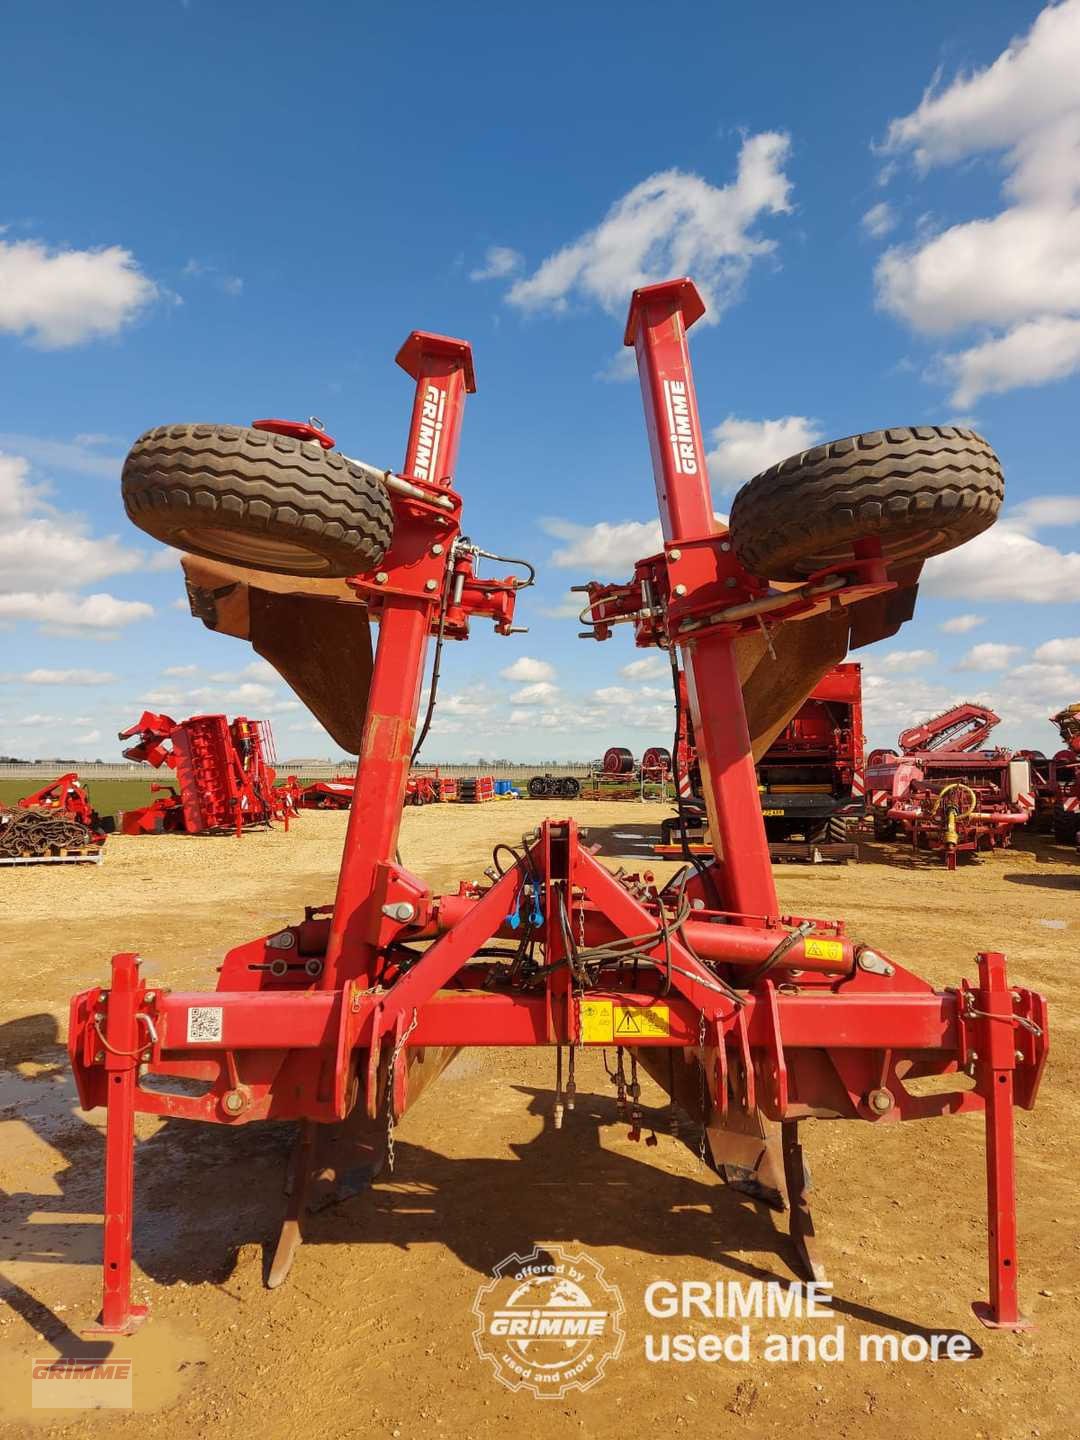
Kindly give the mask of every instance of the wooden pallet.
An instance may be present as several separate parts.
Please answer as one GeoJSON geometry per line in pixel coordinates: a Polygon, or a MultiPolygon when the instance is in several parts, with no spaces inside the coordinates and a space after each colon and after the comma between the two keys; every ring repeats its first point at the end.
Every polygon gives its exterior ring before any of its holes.
{"type": "Polygon", "coordinates": [[[103,850],[100,846],[91,848],[63,850],[58,854],[44,856],[28,854],[16,857],[0,856],[0,866],[85,863],[92,864],[101,864],[103,859],[103,850]]]}
{"type": "Polygon", "coordinates": [[[843,842],[775,842],[769,844],[770,857],[774,862],[839,863],[858,862],[859,858],[858,844],[843,842]]]}

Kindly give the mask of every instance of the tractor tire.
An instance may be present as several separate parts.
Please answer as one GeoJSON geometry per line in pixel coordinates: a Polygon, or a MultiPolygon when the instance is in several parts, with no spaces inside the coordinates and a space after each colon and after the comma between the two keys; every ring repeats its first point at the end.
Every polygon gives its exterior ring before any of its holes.
{"type": "Polygon", "coordinates": [[[135,442],[123,466],[122,495],[129,519],[162,543],[211,559],[286,575],[336,579],[376,568],[391,545],[394,517],[387,491],[334,450],[327,451],[316,443],[240,426],[197,424],[161,426],[147,432],[135,442]]]}
{"type": "Polygon", "coordinates": [[[973,538],[994,523],[1004,497],[1004,481],[999,461],[984,439],[966,428],[922,426],[871,432],[831,442],[790,457],[753,478],[737,494],[730,513],[731,542],[739,562],[752,573],[766,580],[798,581],[819,570],[852,558],[856,541],[876,538],[887,562],[912,562],[941,554],[973,538]]]}
{"type": "Polygon", "coordinates": [[[1080,814],[1056,809],[1053,815],[1052,826],[1053,836],[1055,843],[1065,845],[1076,845],[1080,832],[1080,814]]]}
{"type": "Polygon", "coordinates": [[[528,793],[530,798],[537,799],[547,798],[551,795],[548,778],[543,776],[532,776],[528,782],[528,793]]]}
{"type": "Polygon", "coordinates": [[[885,819],[876,815],[873,818],[873,836],[876,841],[886,842],[894,840],[896,835],[896,822],[885,819]]]}
{"type": "Polygon", "coordinates": [[[579,798],[581,789],[580,783],[576,777],[570,776],[562,779],[562,798],[573,799],[579,798]]]}

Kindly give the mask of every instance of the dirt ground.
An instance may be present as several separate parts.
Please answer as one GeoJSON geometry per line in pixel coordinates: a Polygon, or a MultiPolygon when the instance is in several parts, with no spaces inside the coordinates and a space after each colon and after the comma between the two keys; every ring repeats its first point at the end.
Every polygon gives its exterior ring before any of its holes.
{"type": "MultiPolygon", "coordinates": [[[[151,1323],[134,1338],[88,1350],[73,1331],[98,1308],[102,1116],[79,1111],[62,1049],[68,996],[105,976],[113,950],[140,950],[148,977],[177,988],[211,988],[222,952],[331,898],[346,817],[309,813],[292,830],[230,838],[112,837],[103,866],[0,873],[4,976],[1,1005],[0,1280],[0,1409],[7,1434],[136,1435],[151,1421],[159,1440],[295,1435],[413,1438],[723,1433],[785,1437],[804,1429],[836,1436],[1019,1440],[1076,1435],[1080,1388],[1076,1359],[1078,1256],[1077,1028],[1073,945],[1080,926],[1080,866],[1074,853],[1033,838],[956,875],[872,844],[857,867],[777,867],[781,901],[795,913],[846,917],[853,931],[941,986],[972,975],[978,947],[1007,951],[1013,981],[1043,989],[1051,1004],[1053,1049],[1037,1110],[1018,1114],[1021,1295],[1038,1328],[1023,1336],[982,1330],[968,1308],[985,1288],[982,1123],[978,1116],[885,1127],[827,1123],[803,1127],[814,1180],[814,1214],[848,1350],[833,1362],[647,1362],[645,1335],[737,1329],[730,1321],[649,1319],[642,1298],[650,1281],[791,1279],[787,1236],[772,1214],[720,1184],[681,1140],[661,1131],[655,1148],[630,1142],[596,1050],[581,1060],[578,1107],[558,1133],[549,1123],[554,1060],[544,1051],[465,1052],[398,1126],[396,1171],[344,1205],[313,1218],[288,1284],[273,1293],[262,1288],[263,1246],[277,1235],[288,1126],[235,1129],[138,1119],[136,1295],[152,1305],[151,1323]],[[471,1307],[480,1285],[504,1256],[564,1244],[595,1258],[624,1297],[626,1343],[595,1387],[547,1402],[502,1388],[473,1348],[471,1307]],[[135,1359],[134,1411],[31,1411],[30,1359],[109,1351],[135,1359]],[[859,1360],[858,1338],[871,1332],[907,1336],[960,1331],[977,1346],[967,1363],[859,1360]]],[[[550,809],[573,813],[609,857],[643,857],[666,808],[639,804],[504,803],[407,811],[402,859],[439,889],[481,872],[496,838],[515,839],[550,809]]],[[[751,1321],[754,1349],[769,1330],[799,1330],[798,1322],[751,1321]]]]}

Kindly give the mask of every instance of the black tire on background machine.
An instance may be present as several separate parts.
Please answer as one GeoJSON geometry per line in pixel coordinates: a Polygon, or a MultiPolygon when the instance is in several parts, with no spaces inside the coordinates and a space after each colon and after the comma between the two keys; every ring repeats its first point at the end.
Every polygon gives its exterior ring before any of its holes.
{"type": "Polygon", "coordinates": [[[899,427],[847,437],[794,455],[752,478],[736,495],[730,514],[730,539],[739,562],[752,573],[768,580],[797,581],[818,570],[853,557],[856,540],[877,538],[886,561],[915,561],[946,552],[974,537],[993,524],[1003,501],[1004,485],[1000,462],[985,440],[973,431],[955,426],[899,427]]]}
{"type": "Polygon", "coordinates": [[[1053,813],[1052,826],[1053,836],[1055,843],[1067,845],[1075,845],[1080,835],[1080,814],[1066,811],[1059,806],[1053,813]]]}
{"type": "Polygon", "coordinates": [[[536,775],[530,778],[527,785],[529,797],[535,799],[549,798],[550,793],[548,777],[536,775]]]}
{"type": "Polygon", "coordinates": [[[634,769],[634,761],[632,752],[625,747],[613,746],[607,749],[603,758],[603,773],[608,776],[633,774],[634,769]]]}
{"type": "Polygon", "coordinates": [[[132,447],[122,469],[122,498],[131,522],[161,542],[210,559],[283,574],[325,578],[343,577],[376,568],[390,547],[393,534],[393,512],[386,488],[336,450],[324,450],[319,444],[248,427],[213,424],[162,425],[143,434],[132,447]]]}

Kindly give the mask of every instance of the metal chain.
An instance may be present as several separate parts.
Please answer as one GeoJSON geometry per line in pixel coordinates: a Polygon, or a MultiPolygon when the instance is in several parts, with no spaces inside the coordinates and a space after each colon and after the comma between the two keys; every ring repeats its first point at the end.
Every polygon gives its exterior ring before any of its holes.
{"type": "Polygon", "coordinates": [[[699,1158],[703,1164],[707,1163],[706,1158],[706,1139],[707,1105],[708,1094],[707,1087],[705,1050],[706,1028],[706,1020],[703,1010],[699,1015],[698,1045],[699,1049],[700,1081],[701,1128],[699,1140],[699,1158]]]}
{"type": "Polygon", "coordinates": [[[395,1128],[393,1093],[394,1077],[397,1061],[405,1045],[418,1023],[417,1011],[414,1007],[410,1022],[393,1049],[388,1069],[386,1102],[387,1106],[387,1162],[390,1173],[394,1172],[395,1156],[394,1132],[395,1128]]]}

